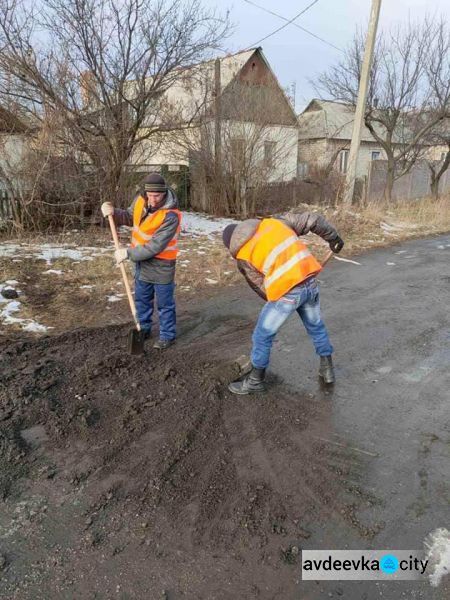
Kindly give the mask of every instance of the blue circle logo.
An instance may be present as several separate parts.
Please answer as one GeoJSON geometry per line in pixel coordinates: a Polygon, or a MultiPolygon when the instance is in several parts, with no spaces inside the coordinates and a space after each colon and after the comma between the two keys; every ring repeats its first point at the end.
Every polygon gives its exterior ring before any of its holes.
{"type": "Polygon", "coordinates": [[[399,566],[399,562],[397,558],[393,555],[385,555],[380,562],[380,567],[383,572],[387,574],[393,574],[398,570],[399,566]]]}

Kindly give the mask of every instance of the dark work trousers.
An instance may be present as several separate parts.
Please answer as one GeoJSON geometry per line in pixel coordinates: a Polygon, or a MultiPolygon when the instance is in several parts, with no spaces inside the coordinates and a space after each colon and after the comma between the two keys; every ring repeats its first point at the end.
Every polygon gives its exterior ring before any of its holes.
{"type": "Polygon", "coordinates": [[[142,329],[145,333],[150,334],[152,326],[152,319],[154,311],[154,299],[156,294],[157,307],[160,327],[160,332],[159,336],[161,340],[174,340],[176,337],[176,308],[174,296],[175,282],[164,284],[150,283],[139,280],[137,274],[135,280],[135,301],[138,319],[142,329]]]}

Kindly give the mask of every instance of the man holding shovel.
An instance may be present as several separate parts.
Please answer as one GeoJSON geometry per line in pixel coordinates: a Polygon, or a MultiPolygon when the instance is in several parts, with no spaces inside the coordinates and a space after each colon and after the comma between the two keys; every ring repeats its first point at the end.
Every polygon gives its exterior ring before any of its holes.
{"type": "Polygon", "coordinates": [[[174,295],[175,285],[174,281],[176,260],[178,252],[177,242],[181,227],[181,214],[178,208],[178,201],[173,191],[167,187],[165,179],[159,173],[150,173],[143,181],[142,188],[129,208],[125,210],[116,208],[109,202],[102,203],[101,210],[104,218],[112,214],[117,225],[132,225],[131,248],[122,248],[115,251],[115,257],[118,265],[127,258],[135,264],[135,301],[138,320],[144,337],[150,337],[154,307],[154,297],[156,296],[160,327],[159,338],[152,347],[163,350],[175,343],[176,333],[176,309],[174,295]]]}
{"type": "Polygon", "coordinates": [[[306,212],[301,214],[287,213],[276,218],[248,219],[236,225],[228,225],[223,232],[223,242],[237,262],[238,268],[254,291],[266,302],[261,312],[252,337],[251,370],[243,379],[230,383],[229,390],[235,394],[249,394],[264,391],[265,371],[268,365],[273,341],[279,329],[292,313],[297,312],[314,344],[316,352],[320,357],[319,375],[328,385],[335,381],[332,359],[333,349],[320,313],[319,290],[315,276],[320,272],[321,266],[298,236],[313,232],[326,240],[334,253],[340,252],[345,244],[334,228],[320,215],[306,212]]]}

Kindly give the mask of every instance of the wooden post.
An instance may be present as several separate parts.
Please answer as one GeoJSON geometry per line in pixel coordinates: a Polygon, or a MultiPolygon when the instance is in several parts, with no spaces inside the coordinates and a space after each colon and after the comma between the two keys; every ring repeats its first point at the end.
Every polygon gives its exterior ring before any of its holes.
{"type": "Polygon", "coordinates": [[[344,205],[349,206],[352,204],[356,174],[357,162],[365,111],[369,79],[372,62],[377,29],[381,4],[381,0],[372,0],[372,6],[361,72],[357,103],[355,113],[351,143],[346,178],[346,186],[344,198],[344,205]]]}

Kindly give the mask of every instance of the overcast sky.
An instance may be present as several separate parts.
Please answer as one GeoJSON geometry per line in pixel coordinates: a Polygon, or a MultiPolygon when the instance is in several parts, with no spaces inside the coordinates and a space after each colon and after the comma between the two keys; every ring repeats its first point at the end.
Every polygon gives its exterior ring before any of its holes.
{"type": "MultiPolygon", "coordinates": [[[[264,53],[283,87],[296,83],[296,104],[298,110],[302,109],[310,99],[316,95],[309,80],[332,64],[338,59],[340,52],[302,31],[293,25],[289,26],[261,43],[264,53]]],[[[365,27],[368,21],[371,4],[371,0],[317,0],[319,1],[295,22],[339,48],[343,48],[350,42],[357,27],[365,27]]],[[[206,5],[216,7],[222,12],[229,8],[231,20],[235,25],[233,36],[224,42],[224,47],[233,52],[249,47],[284,23],[281,20],[242,0],[203,0],[206,5]]],[[[383,0],[381,9],[379,29],[409,20],[421,20],[427,15],[442,16],[450,20],[450,0],[383,0]]],[[[313,0],[251,0],[257,4],[290,19],[310,4],[313,0]]]]}

